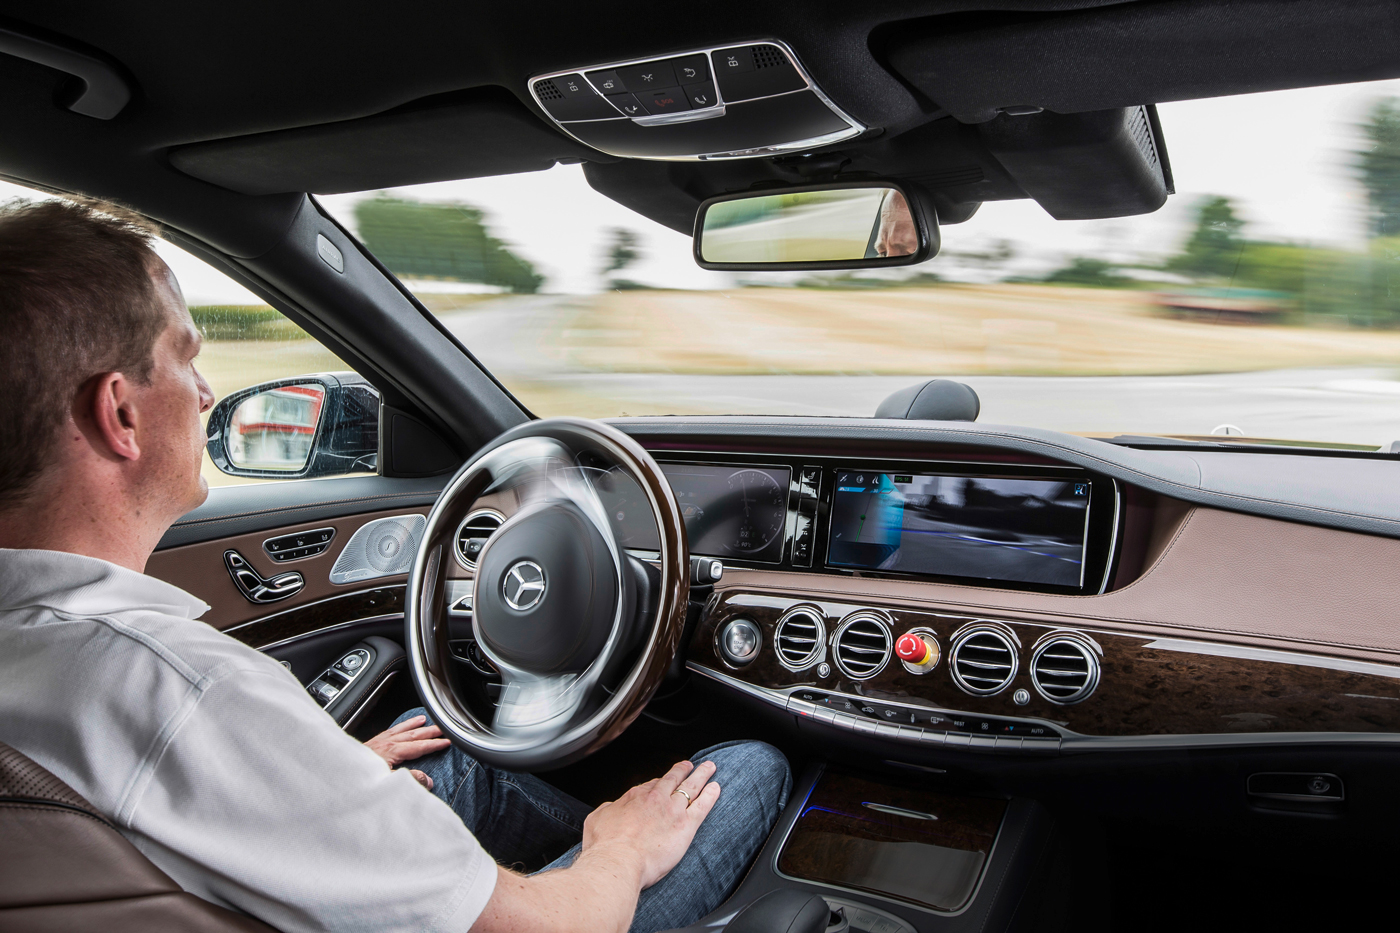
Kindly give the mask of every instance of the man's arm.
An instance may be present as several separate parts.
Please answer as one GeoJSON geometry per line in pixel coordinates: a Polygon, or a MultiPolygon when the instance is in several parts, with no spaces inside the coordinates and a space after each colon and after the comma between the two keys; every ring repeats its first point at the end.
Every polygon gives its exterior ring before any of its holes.
{"type": "Polygon", "coordinates": [[[602,805],[585,820],[582,851],[571,867],[528,877],[500,868],[494,893],[471,929],[473,933],[624,933],[630,926],[640,892],[661,879],[680,861],[699,827],[720,795],[720,786],[708,780],[715,773],[715,764],[680,762],[663,777],[632,788],[617,801],[602,805]]]}

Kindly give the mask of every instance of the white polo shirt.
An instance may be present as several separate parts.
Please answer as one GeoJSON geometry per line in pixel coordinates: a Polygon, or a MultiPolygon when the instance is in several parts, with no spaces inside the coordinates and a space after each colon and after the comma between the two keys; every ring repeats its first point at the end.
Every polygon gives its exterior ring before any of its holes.
{"type": "Polygon", "coordinates": [[[108,816],[135,846],[191,894],[256,917],[282,932],[418,930],[466,933],[495,889],[496,865],[447,805],[342,731],[280,664],[195,619],[210,607],[174,586],[101,560],[52,551],[0,549],[0,739],[46,767],[108,816]]]}

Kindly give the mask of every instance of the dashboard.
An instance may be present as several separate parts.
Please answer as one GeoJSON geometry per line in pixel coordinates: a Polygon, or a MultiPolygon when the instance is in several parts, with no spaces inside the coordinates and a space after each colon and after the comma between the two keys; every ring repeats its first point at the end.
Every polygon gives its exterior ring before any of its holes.
{"type": "MultiPolygon", "coordinates": [[[[1400,742],[1400,637],[1390,625],[1386,569],[1400,561],[1400,540],[1189,502],[1080,461],[973,443],[833,442],[816,429],[798,438],[737,437],[728,423],[705,429],[655,418],[633,432],[657,460],[677,495],[692,554],[721,559],[725,573],[716,585],[691,591],[695,609],[683,638],[686,667],[717,688],[748,699],[820,738],[909,759],[957,753],[1040,756],[1097,751],[1400,742]],[[665,430],[699,434],[674,439],[665,430]]],[[[624,474],[601,472],[595,482],[620,543],[644,560],[657,546],[657,532],[637,489],[624,474]]],[[[1306,471],[1315,464],[1295,457],[1289,469],[1306,471]]],[[[491,508],[509,515],[511,503],[498,501],[491,508]]]]}

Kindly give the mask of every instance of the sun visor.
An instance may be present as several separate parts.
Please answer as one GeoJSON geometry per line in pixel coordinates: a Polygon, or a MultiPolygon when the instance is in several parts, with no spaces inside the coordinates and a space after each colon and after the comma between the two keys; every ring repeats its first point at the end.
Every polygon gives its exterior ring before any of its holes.
{"type": "Polygon", "coordinates": [[[1105,110],[1143,104],[1400,77],[1400,5],[1388,0],[1289,0],[1160,0],[1128,3],[1072,12],[951,14],[885,25],[872,39],[872,46],[881,48],[890,67],[923,94],[963,123],[983,123],[1009,107],[1013,112],[1037,107],[1062,113],[1105,110]]]}
{"type": "Polygon", "coordinates": [[[243,194],[271,194],[284,192],[339,193],[448,180],[545,170],[560,161],[612,160],[550,128],[511,95],[503,90],[444,96],[377,115],[359,119],[192,144],[172,150],[169,157],[174,167],[191,176],[243,194]]]}
{"type": "Polygon", "coordinates": [[[1087,113],[1061,114],[1046,112],[1013,116],[1006,114],[975,127],[987,147],[1022,190],[1057,220],[1097,219],[1141,214],[1158,210],[1174,190],[1166,154],[1154,108],[1139,106],[1087,113]]]}

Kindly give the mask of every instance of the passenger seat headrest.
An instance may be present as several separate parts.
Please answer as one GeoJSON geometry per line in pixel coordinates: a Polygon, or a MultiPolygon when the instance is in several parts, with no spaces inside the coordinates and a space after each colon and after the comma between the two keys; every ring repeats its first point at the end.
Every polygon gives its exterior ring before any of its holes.
{"type": "Polygon", "coordinates": [[[980,398],[970,386],[951,380],[935,379],[896,391],[883,400],[875,412],[875,418],[917,420],[958,421],[975,421],[980,413],[980,398]]]}

